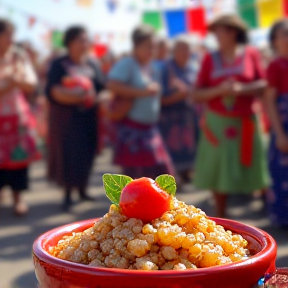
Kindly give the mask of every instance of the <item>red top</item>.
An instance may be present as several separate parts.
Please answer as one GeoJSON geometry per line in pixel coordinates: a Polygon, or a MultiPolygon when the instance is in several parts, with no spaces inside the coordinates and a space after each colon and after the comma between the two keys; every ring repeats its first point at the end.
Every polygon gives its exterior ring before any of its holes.
{"type": "Polygon", "coordinates": [[[288,59],[280,57],[270,63],[267,70],[267,79],[269,86],[274,88],[277,89],[277,92],[279,95],[288,93],[288,83],[287,79],[288,71],[288,59]]]}
{"type": "MultiPolygon", "coordinates": [[[[223,63],[219,52],[210,53],[206,55],[203,61],[198,78],[197,86],[200,88],[206,88],[215,87],[225,80],[231,78],[239,82],[246,83],[265,78],[265,72],[262,66],[260,56],[257,50],[251,47],[247,47],[239,57],[235,61],[232,65],[223,63]]],[[[253,114],[252,106],[255,95],[247,96],[246,95],[242,97],[241,96],[231,99],[225,99],[220,96],[213,99],[208,102],[208,107],[212,110],[219,113],[231,116],[244,116],[253,114]]]]}

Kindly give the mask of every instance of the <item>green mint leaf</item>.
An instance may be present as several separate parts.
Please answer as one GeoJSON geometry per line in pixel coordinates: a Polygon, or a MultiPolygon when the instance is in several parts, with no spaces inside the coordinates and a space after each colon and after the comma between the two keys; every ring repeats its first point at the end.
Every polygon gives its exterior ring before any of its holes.
{"type": "Polygon", "coordinates": [[[127,184],[133,181],[134,180],[130,177],[122,175],[112,174],[104,174],[103,177],[103,183],[106,194],[106,195],[110,200],[113,204],[119,205],[120,197],[122,191],[127,184]]]}
{"type": "Polygon", "coordinates": [[[176,185],[175,179],[173,176],[166,174],[162,175],[161,175],[156,178],[155,181],[159,186],[162,189],[169,194],[173,196],[175,196],[177,188],[176,185]]]}

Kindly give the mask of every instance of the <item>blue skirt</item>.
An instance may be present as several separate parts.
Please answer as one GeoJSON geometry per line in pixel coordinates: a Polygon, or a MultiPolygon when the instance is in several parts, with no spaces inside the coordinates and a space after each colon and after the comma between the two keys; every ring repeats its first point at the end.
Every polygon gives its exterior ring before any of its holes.
{"type": "MultiPolygon", "coordinates": [[[[269,168],[272,180],[271,186],[268,192],[267,197],[267,203],[269,215],[271,221],[274,225],[279,226],[288,226],[288,153],[283,153],[278,150],[276,146],[276,137],[274,133],[272,133],[271,141],[270,143],[268,159],[269,159],[269,168]]],[[[277,98],[277,105],[283,127],[288,135],[288,95],[282,95],[277,98]]]]}

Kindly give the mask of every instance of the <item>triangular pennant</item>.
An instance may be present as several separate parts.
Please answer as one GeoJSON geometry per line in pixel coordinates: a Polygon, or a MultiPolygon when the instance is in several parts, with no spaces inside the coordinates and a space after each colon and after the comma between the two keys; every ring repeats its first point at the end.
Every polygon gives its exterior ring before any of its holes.
{"type": "Polygon", "coordinates": [[[258,26],[258,15],[256,7],[256,0],[238,0],[238,10],[241,17],[248,25],[251,28],[257,28],[258,26]]]}
{"type": "Polygon", "coordinates": [[[56,30],[52,32],[52,37],[51,35],[52,39],[50,40],[52,40],[52,44],[53,48],[62,48],[63,46],[63,32],[56,30]]]}
{"type": "Polygon", "coordinates": [[[79,6],[86,7],[91,7],[93,3],[93,0],[76,0],[76,4],[79,6]]]}
{"type": "Polygon", "coordinates": [[[30,28],[32,28],[36,22],[37,19],[33,16],[30,16],[28,20],[28,24],[30,28]]]}
{"type": "Polygon", "coordinates": [[[186,15],[187,19],[186,19],[188,27],[189,32],[197,33],[201,35],[201,36],[205,36],[207,31],[206,17],[206,13],[204,7],[197,7],[199,8],[195,8],[189,9],[187,10],[186,15]]]}
{"type": "Polygon", "coordinates": [[[142,16],[142,20],[143,24],[147,24],[156,29],[154,30],[159,30],[163,27],[163,23],[161,15],[159,11],[148,11],[150,12],[145,12],[142,16]]]}
{"type": "Polygon", "coordinates": [[[116,10],[118,3],[118,1],[116,0],[105,0],[108,2],[106,2],[108,10],[111,12],[114,12],[116,10]]]}
{"type": "Polygon", "coordinates": [[[186,16],[185,10],[170,10],[165,12],[165,18],[168,30],[169,37],[172,38],[180,34],[187,33],[186,16]]]}

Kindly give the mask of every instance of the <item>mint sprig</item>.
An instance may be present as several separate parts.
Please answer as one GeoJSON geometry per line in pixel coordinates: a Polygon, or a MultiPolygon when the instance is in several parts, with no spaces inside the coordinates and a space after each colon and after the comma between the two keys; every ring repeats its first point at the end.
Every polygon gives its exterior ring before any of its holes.
{"type": "Polygon", "coordinates": [[[106,195],[110,200],[113,204],[119,205],[120,197],[122,191],[127,184],[133,181],[134,180],[130,177],[122,175],[112,174],[104,174],[103,177],[103,183],[106,194],[106,195]]]}
{"type": "Polygon", "coordinates": [[[175,179],[173,176],[166,174],[162,175],[161,175],[156,178],[155,181],[159,186],[159,187],[170,195],[175,196],[177,188],[175,179]]]}

